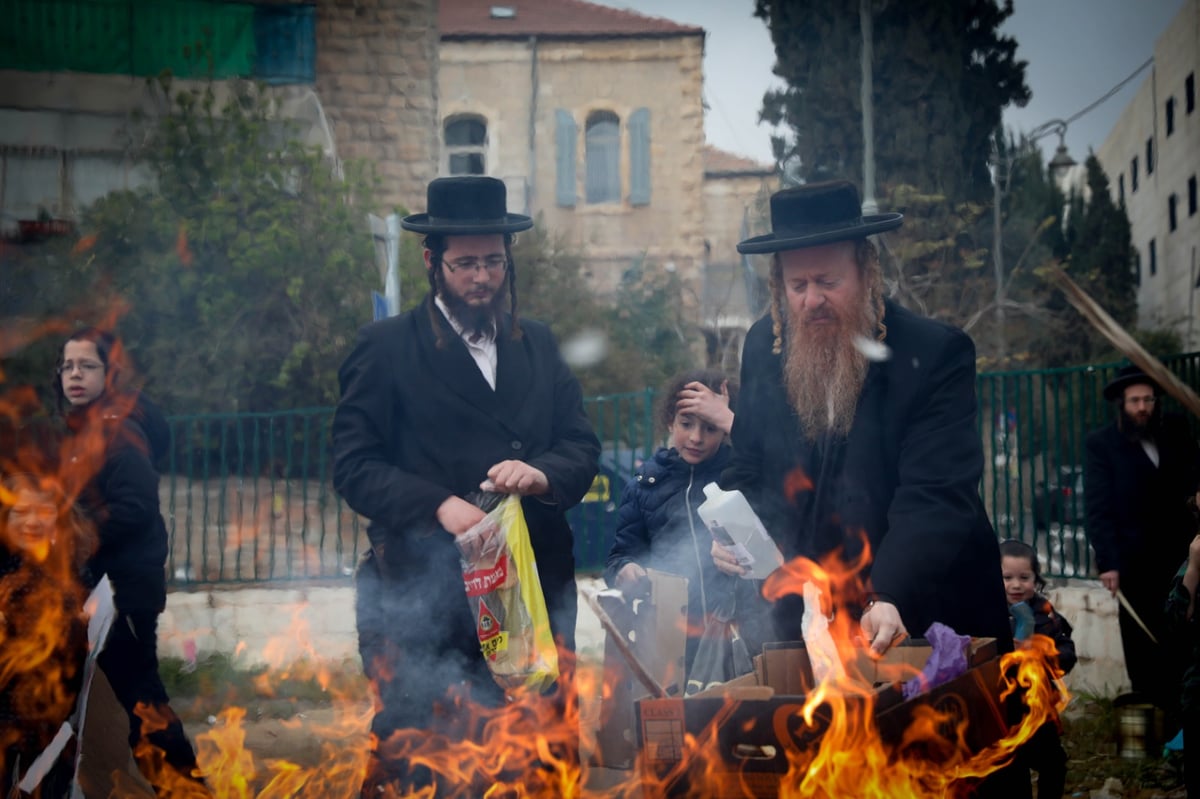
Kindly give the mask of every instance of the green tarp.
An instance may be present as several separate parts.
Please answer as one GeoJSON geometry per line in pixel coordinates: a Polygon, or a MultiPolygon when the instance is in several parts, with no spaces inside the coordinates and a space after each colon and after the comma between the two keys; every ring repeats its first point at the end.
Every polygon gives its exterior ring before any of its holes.
{"type": "Polygon", "coordinates": [[[179,77],[250,77],[254,70],[254,7],[250,4],[211,2],[203,0],[0,0],[0,68],[39,72],[61,71],[152,76],[168,71],[179,77]]]}

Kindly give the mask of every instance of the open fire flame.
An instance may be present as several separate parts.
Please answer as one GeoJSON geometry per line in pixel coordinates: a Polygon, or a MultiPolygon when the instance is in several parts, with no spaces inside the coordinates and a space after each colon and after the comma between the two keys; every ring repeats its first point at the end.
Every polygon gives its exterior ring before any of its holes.
{"type": "MultiPolygon", "coordinates": [[[[1031,645],[1002,656],[1003,696],[1025,707],[1023,718],[1000,740],[976,752],[965,743],[970,718],[941,707],[918,706],[898,742],[886,740],[875,724],[876,685],[861,672],[864,656],[856,622],[842,609],[863,595],[860,573],[870,554],[865,551],[854,563],[791,561],[765,583],[768,599],[801,592],[806,582],[819,587],[842,669],[833,669],[775,723],[789,764],[777,791],[780,797],[950,797],[967,795],[976,781],[1009,763],[1015,751],[1044,723],[1054,721],[1068,699],[1052,665],[1056,654],[1052,640],[1036,635],[1031,645]]],[[[595,751],[597,702],[611,687],[595,663],[575,663],[570,653],[561,653],[560,703],[556,704],[535,693],[519,690],[504,708],[474,707],[466,696],[455,699],[484,733],[480,743],[455,741],[423,731],[401,731],[379,746],[381,753],[424,765],[443,778],[443,787],[413,794],[419,797],[624,798],[660,796],[679,789],[672,775],[655,775],[641,764],[615,785],[593,788],[588,765],[570,753],[595,751]]],[[[358,696],[339,696],[331,690],[333,721],[325,725],[308,724],[305,733],[321,743],[319,762],[304,764],[256,757],[246,746],[245,708],[229,706],[211,729],[196,736],[199,765],[211,795],[223,797],[357,797],[368,764],[370,711],[358,696]]],[[[67,688],[76,677],[68,661],[33,670],[68,640],[76,605],[62,603],[66,571],[23,592],[20,600],[35,607],[32,625],[0,641],[0,691],[21,684],[20,717],[34,723],[56,724],[69,716],[74,697],[67,688]]],[[[710,729],[685,739],[683,765],[690,776],[687,796],[754,796],[743,774],[731,767],[710,729]]],[[[57,472],[22,450],[7,456],[4,471],[36,472],[41,480],[59,486],[63,504],[70,505],[99,465],[105,442],[97,438],[81,441],[57,472]]],[[[53,561],[52,568],[64,569],[88,538],[69,524],[70,514],[59,512],[57,545],[70,556],[53,561]]],[[[155,781],[162,796],[198,797],[197,785],[160,768],[155,781]]],[[[11,392],[0,399],[0,416],[17,417],[33,403],[29,393],[11,392]]],[[[292,651],[308,634],[297,623],[282,650],[292,651]]],[[[136,792],[128,777],[115,776],[116,798],[136,792]]],[[[12,603],[13,582],[6,577],[0,585],[0,603],[12,603]]],[[[139,748],[138,760],[161,766],[161,753],[139,748]]],[[[917,676],[912,667],[887,674],[891,681],[917,676]]],[[[148,730],[164,722],[147,708],[144,717],[148,730]]],[[[15,498],[5,491],[0,498],[5,513],[15,498]]],[[[268,696],[273,686],[266,679],[257,688],[268,696]]],[[[319,683],[328,689],[334,682],[324,673],[319,683]]]]}

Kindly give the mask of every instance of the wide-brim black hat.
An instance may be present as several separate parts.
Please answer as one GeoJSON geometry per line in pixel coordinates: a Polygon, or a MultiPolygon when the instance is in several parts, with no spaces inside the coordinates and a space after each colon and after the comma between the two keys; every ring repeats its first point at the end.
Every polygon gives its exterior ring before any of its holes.
{"type": "Polygon", "coordinates": [[[506,186],[500,179],[482,176],[436,178],[427,186],[427,213],[414,214],[401,219],[401,228],[419,233],[453,235],[505,234],[526,230],[534,226],[530,216],[508,213],[506,207],[506,186]]]}
{"type": "Polygon", "coordinates": [[[770,199],[771,233],[750,238],[738,243],[737,252],[746,254],[767,253],[815,246],[841,241],[860,238],[899,227],[902,223],[902,214],[890,213],[862,215],[859,194],[854,184],[848,181],[830,181],[791,188],[776,192],[770,199]]]}
{"type": "Polygon", "coordinates": [[[1120,398],[1127,387],[1141,384],[1150,386],[1156,395],[1162,394],[1162,390],[1158,383],[1137,366],[1132,364],[1121,368],[1114,379],[1105,386],[1103,393],[1105,400],[1112,401],[1120,398]]]}

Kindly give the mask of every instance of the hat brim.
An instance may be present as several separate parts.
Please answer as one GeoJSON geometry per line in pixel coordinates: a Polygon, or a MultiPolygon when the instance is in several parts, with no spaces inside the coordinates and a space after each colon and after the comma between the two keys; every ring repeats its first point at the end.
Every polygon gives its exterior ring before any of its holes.
{"type": "Polygon", "coordinates": [[[531,217],[519,214],[506,214],[505,219],[479,220],[465,220],[457,222],[441,221],[431,221],[427,212],[404,217],[400,224],[403,229],[419,233],[453,235],[477,235],[514,233],[533,228],[533,221],[531,217]]]}
{"type": "Polygon", "coordinates": [[[1106,401],[1114,401],[1123,393],[1124,389],[1132,385],[1149,385],[1157,396],[1163,393],[1159,384],[1147,375],[1142,374],[1128,375],[1116,378],[1107,384],[1103,391],[1103,396],[1106,401]]]}
{"type": "Polygon", "coordinates": [[[861,238],[900,227],[904,216],[898,212],[864,216],[861,224],[797,235],[779,235],[772,233],[753,237],[737,243],[737,252],[744,254],[770,253],[816,246],[841,241],[861,238]]]}

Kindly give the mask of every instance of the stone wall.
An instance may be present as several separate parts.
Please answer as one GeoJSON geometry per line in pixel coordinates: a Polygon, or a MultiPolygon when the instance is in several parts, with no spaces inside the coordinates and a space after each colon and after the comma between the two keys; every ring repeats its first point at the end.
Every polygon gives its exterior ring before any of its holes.
{"type": "Polygon", "coordinates": [[[378,199],[385,210],[397,205],[413,211],[425,208],[425,186],[437,173],[438,144],[437,83],[437,0],[318,0],[316,29],[317,49],[316,84],[342,158],[366,158],[375,164],[381,183],[378,199]]]}
{"type": "MultiPolygon", "coordinates": [[[[331,662],[358,669],[352,588],[342,584],[337,586],[174,592],[168,596],[168,607],[159,624],[159,654],[179,658],[213,652],[233,653],[239,663],[281,666],[300,660],[331,662]]],[[[1074,580],[1047,592],[1058,611],[1072,623],[1079,663],[1065,681],[1071,691],[1114,697],[1128,690],[1129,684],[1125,674],[1115,600],[1096,581],[1074,580]]],[[[604,633],[592,612],[581,602],[578,616],[577,645],[581,655],[602,657],[604,633]]],[[[596,579],[580,577],[580,589],[593,591],[601,586],[596,579]]]]}

